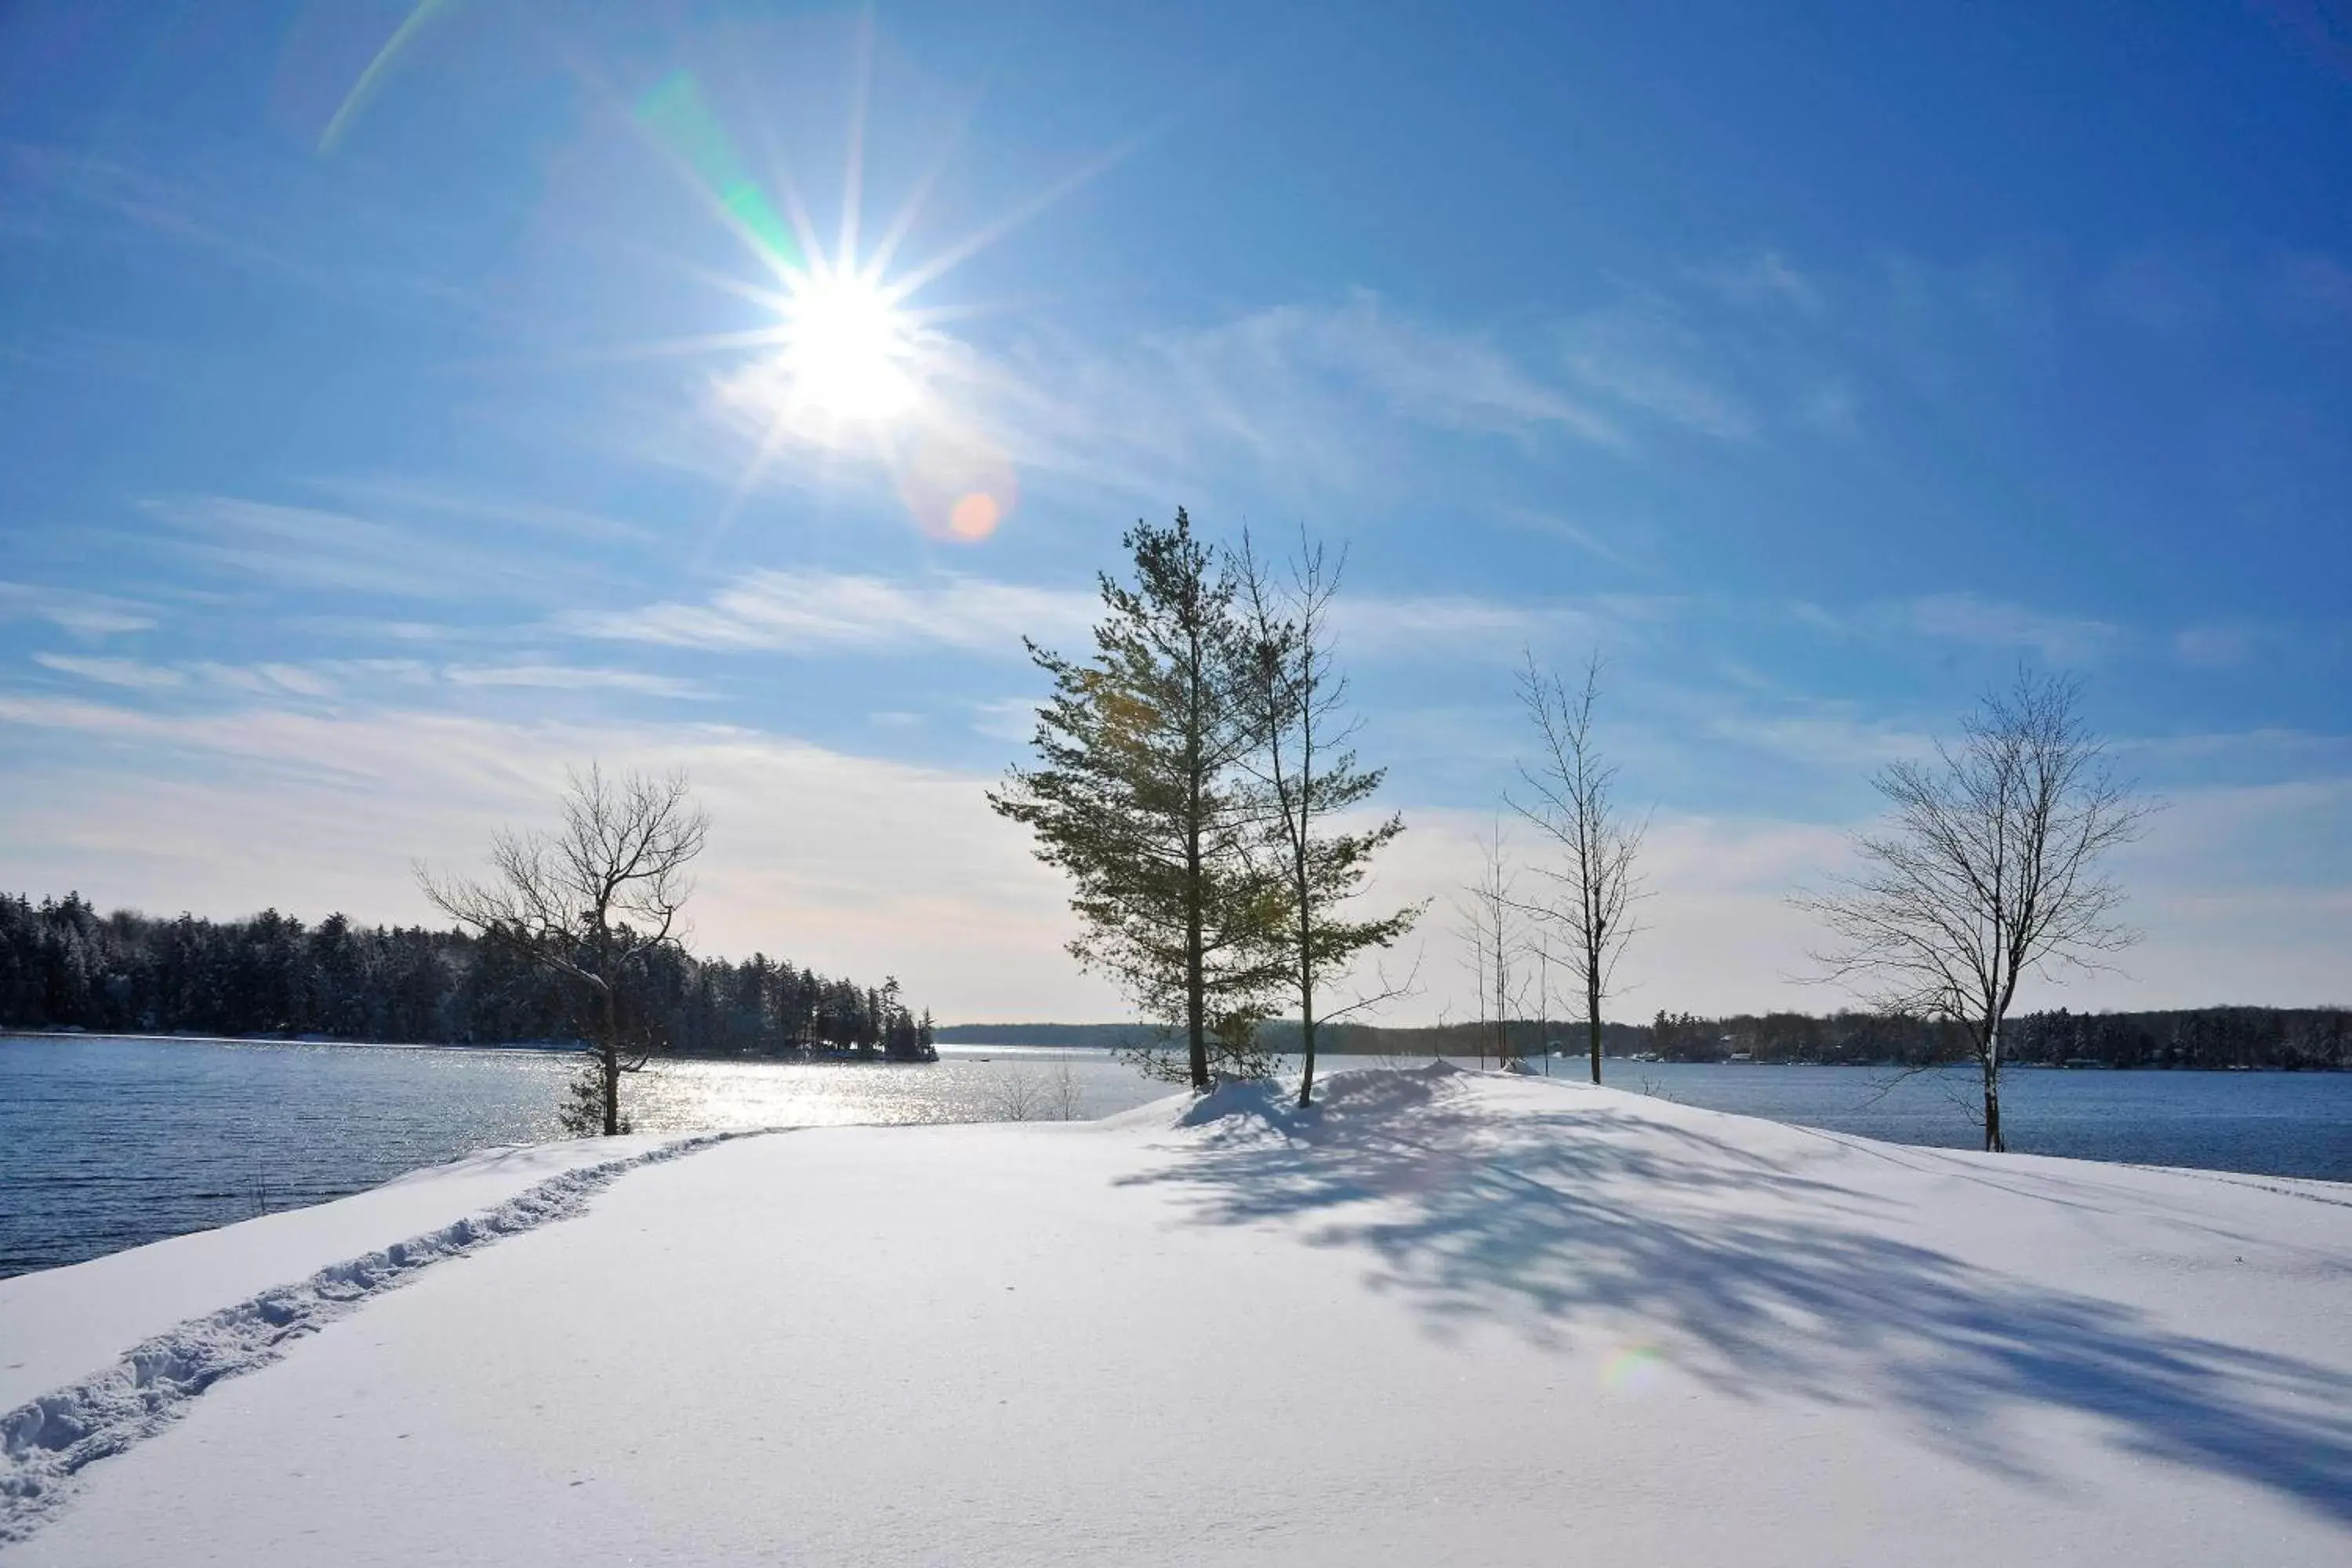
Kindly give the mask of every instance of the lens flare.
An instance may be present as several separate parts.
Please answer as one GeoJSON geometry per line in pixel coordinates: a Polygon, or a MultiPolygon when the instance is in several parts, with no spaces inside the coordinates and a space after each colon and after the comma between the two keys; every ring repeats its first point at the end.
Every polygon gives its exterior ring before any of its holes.
{"type": "MultiPolygon", "coordinates": [[[[992,538],[1015,513],[1019,489],[1009,453],[983,432],[992,424],[971,400],[992,378],[972,374],[978,356],[940,323],[984,310],[911,303],[921,291],[1115,164],[1134,146],[1124,142],[1024,199],[1013,202],[918,266],[897,259],[933,191],[950,170],[968,112],[872,246],[863,246],[872,42],[870,15],[859,28],[838,238],[821,237],[782,150],[772,135],[761,155],[749,156],[720,112],[726,99],[685,68],[669,71],[628,104],[629,119],[651,149],[756,260],[751,277],[677,258],[680,270],[761,310],[760,323],[635,346],[600,358],[634,358],[711,353],[736,359],[708,388],[712,408],[752,439],[750,452],[702,545],[712,548],[775,467],[811,457],[819,480],[846,463],[872,463],[886,471],[914,521],[929,537],[971,545],[992,538]]],[[[457,0],[424,0],[386,53],[389,58],[429,16],[457,0]]]]}
{"type": "Polygon", "coordinates": [[[1014,467],[1000,449],[977,431],[951,428],[934,423],[919,433],[898,468],[899,498],[919,527],[930,536],[974,544],[989,538],[1013,511],[1018,499],[1014,467]]]}
{"type": "Polygon", "coordinates": [[[690,72],[680,69],[665,78],[637,101],[632,116],[652,142],[686,164],[723,215],[779,269],[797,268],[804,265],[801,248],[759,184],[751,176],[690,72]]]}
{"type": "Polygon", "coordinates": [[[970,541],[984,539],[994,531],[1002,516],[1002,508],[995,497],[978,491],[969,492],[958,500],[950,510],[948,522],[949,531],[956,537],[970,541]]]}
{"type": "MultiPolygon", "coordinates": [[[[751,452],[702,547],[711,548],[775,464],[814,453],[821,476],[839,459],[879,463],[925,534],[970,544],[989,539],[1014,515],[1018,486],[1008,452],[982,432],[994,423],[970,400],[990,379],[972,374],[972,346],[942,331],[941,322],[982,311],[908,303],[930,286],[1126,159],[1142,142],[1134,138],[1097,154],[1026,197],[1007,202],[917,265],[900,265],[897,256],[953,161],[970,118],[969,108],[874,244],[862,256],[868,113],[875,60],[871,11],[858,26],[839,237],[829,246],[819,235],[782,149],[771,136],[763,155],[748,158],[722,122],[723,100],[687,68],[672,69],[625,106],[631,121],[675,174],[757,259],[749,278],[683,257],[670,258],[688,275],[761,310],[759,323],[607,350],[586,357],[617,361],[692,354],[725,355],[736,363],[709,384],[712,407],[755,437],[751,452]]],[[[319,153],[331,156],[434,26],[459,7],[459,0],[415,0],[351,88],[319,138],[319,153]]]]}
{"type": "Polygon", "coordinates": [[[1614,1394],[1639,1394],[1655,1383],[1665,1364],[1662,1353],[1652,1345],[1638,1344],[1621,1348],[1603,1363],[1600,1376],[1601,1384],[1605,1391],[1614,1394]]]}
{"type": "Polygon", "coordinates": [[[381,84],[398,59],[437,16],[453,8],[455,0],[422,0],[387,39],[352,87],[318,140],[318,151],[322,157],[336,152],[351,127],[375,95],[381,84]]]}

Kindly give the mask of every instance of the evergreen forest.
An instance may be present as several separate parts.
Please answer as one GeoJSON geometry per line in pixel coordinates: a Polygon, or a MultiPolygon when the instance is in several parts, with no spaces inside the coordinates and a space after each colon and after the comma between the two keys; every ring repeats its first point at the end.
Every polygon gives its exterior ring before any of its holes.
{"type": "MultiPolygon", "coordinates": [[[[70,892],[62,900],[0,894],[0,1027],[478,1045],[577,1040],[581,999],[558,978],[500,939],[453,931],[361,925],[338,913],[311,925],[273,910],[234,921],[100,911],[70,892]]],[[[867,986],[758,954],[737,963],[668,948],[651,953],[622,1000],[635,1046],[685,1055],[851,1054],[920,1060],[931,1055],[931,1020],[909,1008],[895,978],[867,986]]]]}

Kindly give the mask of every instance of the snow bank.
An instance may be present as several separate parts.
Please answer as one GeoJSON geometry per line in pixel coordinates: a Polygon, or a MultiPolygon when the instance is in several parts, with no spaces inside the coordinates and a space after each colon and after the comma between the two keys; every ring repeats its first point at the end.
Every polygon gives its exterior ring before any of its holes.
{"type": "Polygon", "coordinates": [[[1484,1074],[1338,1072],[1307,1112],[1261,1089],[1175,1097],[1105,1124],[809,1130],[630,1170],[583,1214],[367,1300],[258,1373],[217,1383],[162,1433],[79,1473],[75,1499],[13,1552],[53,1564],[493,1563],[568,1568],[632,1562],[934,1563],[1760,1564],[2338,1566],[2352,1556],[2352,1190],[1886,1145],[1699,1110],[1584,1085],[1484,1074]]]}
{"type": "MultiPolygon", "coordinates": [[[[207,1232],[33,1277],[15,1305],[30,1296],[52,1312],[93,1289],[112,1312],[71,1315],[80,1327],[64,1338],[70,1346],[126,1306],[152,1317],[173,1296],[212,1286],[333,1237],[347,1244],[358,1227],[422,1212],[443,1214],[487,1183],[511,1188],[517,1173],[557,1169],[492,1206],[372,1251],[328,1264],[296,1283],[278,1285],[146,1338],[103,1369],[0,1414],[0,1542],[24,1538],[64,1501],[70,1479],[87,1465],[158,1433],[213,1383],[274,1363],[287,1346],[434,1264],[582,1211],[588,1199],[628,1170],[688,1153],[736,1134],[715,1134],[677,1141],[629,1140],[641,1146],[616,1157],[612,1143],[583,1141],[530,1150],[497,1150],[404,1176],[367,1194],[282,1215],[263,1247],[251,1247],[261,1222],[247,1222],[243,1237],[207,1232]],[[177,1288],[123,1302],[113,1287],[169,1279],[177,1288]],[[217,1260],[216,1267],[180,1273],[170,1265],[191,1255],[217,1260]]],[[[10,1370],[56,1364],[62,1352],[55,1335],[32,1341],[39,1354],[10,1370]]],[[[25,1308],[0,1319],[16,1346],[35,1313],[25,1308]]]]}
{"type": "Polygon", "coordinates": [[[344,1199],[284,1211],[54,1269],[0,1280],[0,1412],[113,1362],[121,1351],[196,1317],[395,1239],[421,1234],[465,1215],[500,1205],[551,1176],[657,1149],[673,1137],[642,1135],[613,1140],[579,1140],[484,1150],[439,1165],[424,1167],[344,1199]]]}

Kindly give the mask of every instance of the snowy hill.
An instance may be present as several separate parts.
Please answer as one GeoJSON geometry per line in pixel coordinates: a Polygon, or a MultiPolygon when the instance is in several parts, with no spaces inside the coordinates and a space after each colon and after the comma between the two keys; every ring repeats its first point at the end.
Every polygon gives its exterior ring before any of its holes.
{"type": "Polygon", "coordinates": [[[2352,1192],[2335,1185],[1890,1147],[1553,1081],[1370,1070],[1336,1074],[1312,1112],[1243,1087],[1092,1124],[808,1130],[686,1147],[635,1146],[485,1195],[483,1171],[454,1167],[308,1213],[278,1290],[260,1292],[244,1226],[14,1282],[0,1296],[0,1367],[50,1392],[0,1421],[0,1563],[1215,1563],[1737,1564],[2331,1563],[2352,1556],[2352,1192]],[[76,1293],[119,1334],[140,1321],[116,1303],[146,1295],[181,1315],[128,1363],[91,1364],[76,1293]]]}

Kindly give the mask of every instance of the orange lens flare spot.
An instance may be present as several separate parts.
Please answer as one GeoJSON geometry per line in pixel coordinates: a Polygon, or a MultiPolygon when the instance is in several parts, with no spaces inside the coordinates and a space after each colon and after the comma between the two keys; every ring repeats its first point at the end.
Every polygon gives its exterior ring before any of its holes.
{"type": "Polygon", "coordinates": [[[975,544],[991,537],[1014,511],[1019,489],[1011,461],[996,446],[976,431],[933,424],[919,432],[899,464],[897,482],[901,500],[919,526],[930,536],[975,544]]]}
{"type": "Polygon", "coordinates": [[[972,541],[983,539],[992,533],[1001,520],[1002,510],[993,496],[976,491],[965,494],[956,501],[949,515],[947,531],[957,538],[972,541]]]}

